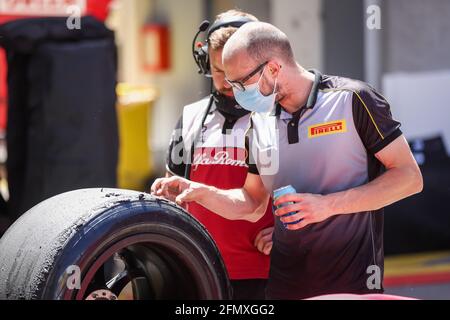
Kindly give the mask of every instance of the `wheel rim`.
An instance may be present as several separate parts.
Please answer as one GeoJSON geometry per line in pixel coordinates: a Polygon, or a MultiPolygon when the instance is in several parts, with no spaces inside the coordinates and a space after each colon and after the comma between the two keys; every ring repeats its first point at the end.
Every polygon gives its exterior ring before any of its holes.
{"type": "Polygon", "coordinates": [[[209,270],[206,264],[202,264],[195,249],[189,246],[181,246],[180,242],[161,234],[142,234],[128,237],[107,248],[82,270],[81,289],[67,292],[63,295],[65,299],[75,299],[80,300],[85,299],[93,292],[100,289],[105,289],[110,291],[118,297],[126,298],[123,291],[127,287],[132,290],[132,298],[137,300],[148,299],[200,299],[217,298],[214,294],[218,287],[217,280],[213,281],[215,288],[211,286],[211,276],[215,276],[213,270],[209,270]],[[104,271],[114,258],[122,260],[125,268],[112,273],[104,271]],[[198,258],[192,257],[194,253],[198,258]]]}

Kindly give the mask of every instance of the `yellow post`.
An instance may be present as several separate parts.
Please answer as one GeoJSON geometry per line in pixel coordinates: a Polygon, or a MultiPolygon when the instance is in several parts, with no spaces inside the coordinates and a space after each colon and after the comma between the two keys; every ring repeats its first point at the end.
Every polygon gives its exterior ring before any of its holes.
{"type": "Polygon", "coordinates": [[[151,118],[152,108],[157,95],[156,90],[151,87],[126,84],[122,83],[117,86],[117,95],[118,99],[117,108],[119,131],[120,146],[119,150],[118,183],[119,188],[145,191],[145,185],[152,172],[153,164],[152,166],[151,150],[148,139],[151,126],[151,118]]]}

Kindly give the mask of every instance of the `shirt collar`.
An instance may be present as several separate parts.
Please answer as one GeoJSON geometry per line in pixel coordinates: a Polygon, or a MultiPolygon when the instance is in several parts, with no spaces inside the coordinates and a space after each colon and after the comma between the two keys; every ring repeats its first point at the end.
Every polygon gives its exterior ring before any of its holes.
{"type": "MultiPolygon", "coordinates": [[[[307,70],[315,75],[315,77],[314,82],[307,100],[307,102],[305,106],[307,109],[313,109],[317,100],[317,96],[319,91],[319,86],[322,80],[322,75],[318,70],[312,69],[311,70],[307,70]]],[[[274,109],[271,113],[272,116],[277,116],[281,118],[282,119],[288,119],[292,118],[292,115],[283,110],[283,109],[280,104],[277,103],[275,108],[274,109]]],[[[303,107],[296,111],[299,112],[303,107]]]]}

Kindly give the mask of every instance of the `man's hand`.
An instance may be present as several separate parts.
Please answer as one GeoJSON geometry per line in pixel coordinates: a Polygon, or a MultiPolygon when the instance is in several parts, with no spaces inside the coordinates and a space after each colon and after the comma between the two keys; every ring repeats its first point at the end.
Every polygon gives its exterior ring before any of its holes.
{"type": "Polygon", "coordinates": [[[305,227],[311,224],[320,222],[325,220],[332,216],[332,209],[326,196],[311,194],[289,194],[279,197],[274,203],[275,207],[288,202],[294,202],[278,209],[273,213],[279,217],[280,215],[280,220],[284,223],[294,222],[302,219],[299,223],[286,225],[286,228],[290,230],[297,230],[305,227]],[[295,214],[281,218],[281,216],[291,212],[296,212],[295,214]]]}
{"type": "Polygon", "coordinates": [[[169,178],[162,178],[156,179],[151,188],[151,193],[157,196],[161,196],[169,200],[174,201],[179,205],[190,202],[200,200],[203,194],[205,186],[199,183],[193,182],[183,178],[177,176],[173,176],[169,178]]]}
{"type": "Polygon", "coordinates": [[[226,219],[233,220],[243,220],[255,222],[264,216],[267,207],[269,196],[263,185],[261,178],[257,175],[248,173],[244,187],[237,189],[224,190],[203,184],[187,180],[177,176],[157,179],[153,184],[151,188],[151,193],[157,196],[161,196],[174,201],[181,206],[186,205],[190,202],[195,202],[207,209],[217,214],[226,219]]]}
{"type": "Polygon", "coordinates": [[[271,251],[273,243],[272,241],[272,237],[274,229],[274,227],[268,227],[268,228],[261,230],[257,235],[254,242],[255,247],[262,253],[266,254],[264,255],[269,255],[271,251]]]}

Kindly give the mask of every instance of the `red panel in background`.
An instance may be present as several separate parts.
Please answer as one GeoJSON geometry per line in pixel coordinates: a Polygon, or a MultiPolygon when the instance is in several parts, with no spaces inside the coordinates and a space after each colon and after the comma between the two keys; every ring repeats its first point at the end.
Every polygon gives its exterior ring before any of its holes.
{"type": "Polygon", "coordinates": [[[143,67],[146,72],[152,72],[167,71],[170,67],[170,35],[168,26],[163,24],[146,24],[141,30],[141,44],[143,47],[140,53],[142,54],[143,67]],[[149,51],[146,51],[148,47],[153,48],[149,51]],[[155,45],[157,49],[154,49],[155,45]]]}
{"type": "Polygon", "coordinates": [[[107,17],[109,12],[109,6],[112,0],[88,0],[87,3],[87,14],[93,16],[102,21],[106,20],[107,17]]]}
{"type": "Polygon", "coordinates": [[[5,54],[4,50],[0,48],[0,131],[2,131],[6,130],[7,108],[7,90],[6,81],[7,67],[5,54]]]}
{"type": "Polygon", "coordinates": [[[109,6],[112,0],[64,0],[56,1],[34,0],[0,0],[5,2],[0,5],[0,24],[10,21],[24,18],[52,16],[66,16],[66,8],[73,5],[79,5],[82,15],[90,15],[94,16],[103,22],[107,18],[109,10],[109,6]]]}

